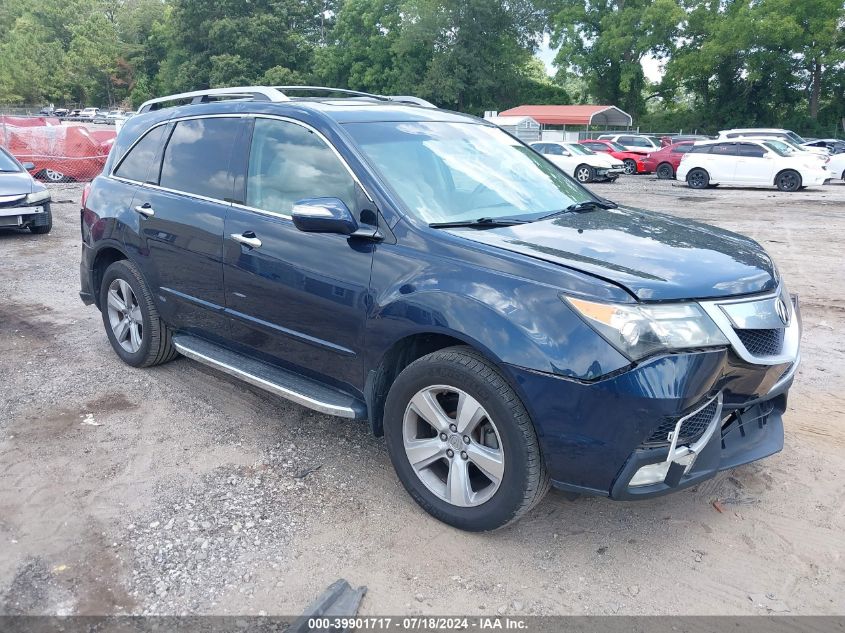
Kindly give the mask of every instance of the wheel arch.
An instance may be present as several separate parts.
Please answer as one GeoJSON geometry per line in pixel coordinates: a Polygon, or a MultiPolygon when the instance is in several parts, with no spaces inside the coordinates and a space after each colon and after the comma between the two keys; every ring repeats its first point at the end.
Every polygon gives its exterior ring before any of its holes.
{"type": "Polygon", "coordinates": [[[109,242],[98,248],[92,262],[91,273],[91,290],[96,306],[100,309],[100,289],[103,277],[109,266],[118,261],[130,259],[124,250],[115,243],[109,242]]]}

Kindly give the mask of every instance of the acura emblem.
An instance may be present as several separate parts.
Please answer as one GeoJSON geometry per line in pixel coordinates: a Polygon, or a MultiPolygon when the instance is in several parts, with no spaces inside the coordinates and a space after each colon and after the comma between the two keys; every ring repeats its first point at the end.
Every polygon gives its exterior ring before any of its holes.
{"type": "Polygon", "coordinates": [[[790,316],[787,305],[783,298],[779,297],[775,304],[775,309],[780,319],[785,326],[788,326],[790,321],[790,316]]]}

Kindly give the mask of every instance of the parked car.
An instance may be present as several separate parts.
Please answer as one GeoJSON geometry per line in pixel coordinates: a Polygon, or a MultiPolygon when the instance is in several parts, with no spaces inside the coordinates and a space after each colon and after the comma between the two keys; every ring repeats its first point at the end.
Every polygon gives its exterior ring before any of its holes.
{"type": "Polygon", "coordinates": [[[681,142],[666,146],[655,152],[650,153],[643,158],[642,163],[649,172],[654,172],[659,179],[671,179],[675,178],[675,173],[679,165],[684,154],[690,151],[694,144],[693,140],[681,142]]]}
{"type": "Polygon", "coordinates": [[[768,141],[758,141],[744,139],[740,141],[713,141],[696,143],[688,153],[684,154],[677,170],[677,179],[686,181],[691,188],[701,189],[709,186],[722,184],[748,186],[775,186],[782,191],[796,191],[803,187],[821,185],[831,177],[823,164],[814,156],[808,155],[804,156],[783,151],[768,141]]]}
{"type": "Polygon", "coordinates": [[[0,146],[0,228],[28,228],[32,233],[41,234],[49,233],[52,226],[51,203],[51,195],[45,186],[35,181],[27,170],[35,167],[30,163],[21,163],[4,148],[0,146]]]}
{"type": "Polygon", "coordinates": [[[718,139],[722,140],[742,138],[755,138],[770,137],[788,140],[800,146],[804,146],[807,150],[822,153],[829,153],[827,148],[820,148],[813,146],[807,145],[808,141],[791,130],[776,128],[738,128],[736,129],[724,130],[719,132],[718,139]]]}
{"type": "Polygon", "coordinates": [[[832,154],[845,153],[845,141],[838,139],[830,138],[828,139],[818,139],[808,140],[803,146],[827,149],[832,154]]]}
{"type": "Polygon", "coordinates": [[[93,121],[98,115],[100,111],[99,108],[87,107],[80,111],[78,115],[79,119],[84,120],[89,120],[93,121]]]}
{"type": "Polygon", "coordinates": [[[95,124],[107,124],[109,115],[113,111],[98,110],[95,116],[93,117],[92,122],[95,124]]]}
{"type": "MultiPolygon", "coordinates": [[[[88,181],[101,171],[111,147],[111,139],[103,137],[95,137],[96,132],[89,131],[83,126],[42,125],[27,127],[0,126],[0,143],[22,162],[32,162],[35,166],[32,171],[36,177],[51,182],[88,181]]],[[[103,130],[102,132],[113,138],[114,132],[103,130]]]]}
{"type": "Polygon", "coordinates": [[[625,174],[649,173],[643,161],[643,154],[628,151],[625,147],[612,141],[595,139],[586,139],[578,142],[594,152],[599,152],[608,154],[614,158],[622,161],[625,174]]]}
{"type": "Polygon", "coordinates": [[[797,300],[790,296],[768,253],[750,238],[679,218],[619,206],[595,195],[506,132],[476,117],[369,96],[298,99],[295,91],[256,87],[202,91],[150,100],[124,125],[104,170],[82,194],[81,299],[98,307],[114,353],[132,367],[149,367],[184,355],[323,413],[366,420],[374,434],[382,434],[399,478],[412,497],[434,517],[465,530],[495,529],[518,518],[542,498],[548,486],[618,499],[642,499],[693,486],[723,471],[782,450],[787,393],[798,365],[801,324],[797,300]],[[214,97],[210,102],[166,107],[194,97],[214,97]]]}
{"type": "Polygon", "coordinates": [[[827,169],[833,178],[845,180],[845,153],[837,153],[837,154],[832,155],[827,165],[827,169]]]}
{"type": "Polygon", "coordinates": [[[598,137],[599,140],[609,140],[620,144],[629,152],[644,154],[659,150],[662,146],[660,141],[654,137],[636,134],[603,134],[598,137]]]}
{"type": "Polygon", "coordinates": [[[54,111],[53,115],[60,118],[64,118],[68,116],[70,112],[71,111],[66,108],[58,108],[54,111]]]}
{"type": "Polygon", "coordinates": [[[624,171],[624,164],[606,154],[599,154],[578,143],[568,143],[547,141],[533,143],[529,145],[567,173],[583,183],[599,181],[615,181],[624,171]]]}

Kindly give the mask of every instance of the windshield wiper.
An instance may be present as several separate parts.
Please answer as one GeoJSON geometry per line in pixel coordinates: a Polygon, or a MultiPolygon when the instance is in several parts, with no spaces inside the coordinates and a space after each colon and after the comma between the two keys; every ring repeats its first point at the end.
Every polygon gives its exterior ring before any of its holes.
{"type": "Polygon", "coordinates": [[[537,220],[543,220],[552,218],[567,213],[579,213],[599,209],[609,209],[618,208],[617,204],[609,200],[600,199],[598,200],[590,200],[573,203],[564,209],[542,216],[537,220]]]}
{"type": "Polygon", "coordinates": [[[484,217],[474,220],[429,223],[429,226],[433,228],[461,228],[465,227],[474,228],[483,228],[506,227],[530,222],[530,220],[526,220],[514,218],[495,218],[484,217]]]}

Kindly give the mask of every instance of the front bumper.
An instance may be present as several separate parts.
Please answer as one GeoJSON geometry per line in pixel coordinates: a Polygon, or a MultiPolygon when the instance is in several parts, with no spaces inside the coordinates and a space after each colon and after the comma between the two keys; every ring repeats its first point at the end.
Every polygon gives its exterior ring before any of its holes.
{"type": "MultiPolygon", "coordinates": [[[[602,495],[617,499],[639,499],[660,495],[692,485],[715,475],[719,471],[762,458],[783,449],[782,416],[786,408],[787,394],[799,365],[800,314],[796,301],[792,320],[785,330],[782,353],[755,357],[738,337],[726,348],[669,354],[644,361],[638,365],[590,383],[506,365],[505,370],[531,414],[549,473],[556,487],[577,493],[602,495]],[[696,417],[697,433],[682,436],[683,422],[713,403],[705,422],[696,417]],[[651,478],[644,475],[657,469],[660,476],[651,478]]],[[[725,316],[742,317],[739,300],[726,300],[705,306],[709,309],[726,309],[725,316]]],[[[752,302],[766,307],[776,295],[754,298],[752,302]]],[[[750,313],[744,316],[749,320],[758,316],[750,313]]]]}
{"type": "Polygon", "coordinates": [[[32,205],[27,205],[19,207],[6,207],[0,208],[0,227],[9,228],[46,225],[50,214],[51,206],[50,200],[32,205]]]}

